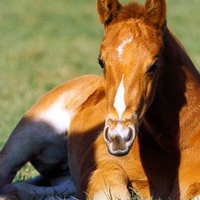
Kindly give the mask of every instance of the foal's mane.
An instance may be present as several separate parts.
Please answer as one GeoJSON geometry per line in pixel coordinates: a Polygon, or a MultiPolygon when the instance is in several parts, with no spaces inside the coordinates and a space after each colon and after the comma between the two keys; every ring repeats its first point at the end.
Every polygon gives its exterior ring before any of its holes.
{"type": "Polygon", "coordinates": [[[145,16],[145,11],[144,6],[143,6],[138,3],[134,1],[135,2],[132,2],[124,6],[122,6],[122,7],[118,13],[117,17],[116,15],[117,20],[125,20],[130,18],[134,18],[137,19],[141,18],[145,16]]]}

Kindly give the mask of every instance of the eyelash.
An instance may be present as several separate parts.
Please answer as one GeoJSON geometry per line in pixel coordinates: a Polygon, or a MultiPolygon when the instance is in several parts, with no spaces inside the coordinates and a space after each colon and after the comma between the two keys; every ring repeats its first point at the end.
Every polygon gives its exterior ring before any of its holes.
{"type": "Polygon", "coordinates": [[[158,61],[156,61],[147,71],[148,74],[152,74],[156,72],[158,65],[158,61]]]}

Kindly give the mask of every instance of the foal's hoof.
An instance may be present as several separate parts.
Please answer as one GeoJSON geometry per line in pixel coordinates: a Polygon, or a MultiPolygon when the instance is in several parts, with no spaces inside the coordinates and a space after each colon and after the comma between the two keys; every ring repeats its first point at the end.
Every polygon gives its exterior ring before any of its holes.
{"type": "Polygon", "coordinates": [[[192,200],[200,200],[200,194],[196,196],[191,199],[192,200]]]}
{"type": "Polygon", "coordinates": [[[0,195],[0,200],[16,200],[18,199],[14,196],[10,195],[0,195]]]}

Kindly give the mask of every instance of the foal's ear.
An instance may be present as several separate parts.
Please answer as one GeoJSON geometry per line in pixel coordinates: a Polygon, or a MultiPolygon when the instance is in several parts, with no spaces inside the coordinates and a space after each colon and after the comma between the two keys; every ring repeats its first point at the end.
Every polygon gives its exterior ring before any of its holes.
{"type": "Polygon", "coordinates": [[[97,0],[97,7],[99,16],[101,23],[105,24],[103,25],[108,25],[116,16],[121,7],[121,4],[117,1],[119,0],[97,0]]]}
{"type": "Polygon", "coordinates": [[[165,28],[166,20],[166,4],[165,0],[146,0],[145,8],[146,14],[146,21],[155,27],[159,29],[162,28],[164,29],[165,28]]]}

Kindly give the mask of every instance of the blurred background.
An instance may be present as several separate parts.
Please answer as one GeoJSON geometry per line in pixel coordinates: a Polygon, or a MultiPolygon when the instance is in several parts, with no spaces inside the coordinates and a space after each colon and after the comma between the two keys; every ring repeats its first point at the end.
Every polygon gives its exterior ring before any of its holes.
{"type": "MultiPolygon", "coordinates": [[[[85,74],[102,74],[101,70],[97,63],[97,59],[99,52],[99,47],[103,34],[103,26],[99,23],[96,8],[96,0],[20,0],[16,1],[10,0],[1,0],[0,3],[0,120],[0,149],[13,129],[26,110],[34,103],[45,93],[59,84],[72,78],[85,74]]],[[[200,70],[200,7],[199,0],[167,0],[167,7],[168,25],[178,37],[184,46],[198,69],[200,70]]],[[[121,4],[126,4],[130,0],[121,0],[121,4]]],[[[138,1],[144,4],[144,0],[138,1]]]]}

